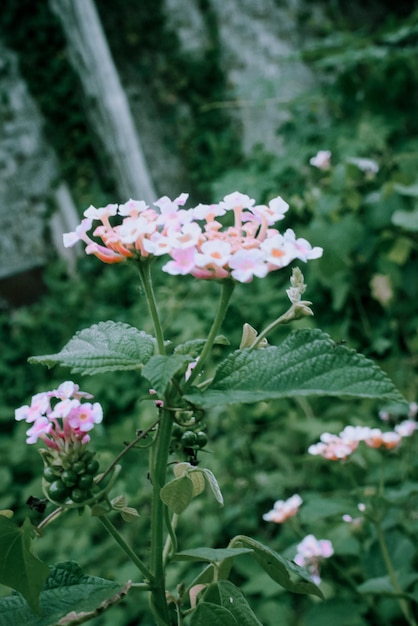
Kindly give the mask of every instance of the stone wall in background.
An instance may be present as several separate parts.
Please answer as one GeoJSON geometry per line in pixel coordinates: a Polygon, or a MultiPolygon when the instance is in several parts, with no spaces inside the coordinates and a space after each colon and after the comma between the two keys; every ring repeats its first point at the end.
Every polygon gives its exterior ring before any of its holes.
{"type": "MultiPolygon", "coordinates": [[[[311,89],[315,80],[310,70],[295,56],[301,44],[296,15],[301,1],[296,0],[280,3],[270,0],[211,0],[211,6],[217,18],[223,70],[226,74],[230,91],[230,100],[223,103],[207,103],[210,107],[227,107],[233,116],[237,117],[242,129],[242,152],[247,153],[258,143],[267,151],[276,152],[281,150],[281,141],[276,130],[288,118],[288,102],[311,89]]],[[[195,0],[165,0],[165,10],[169,25],[177,32],[183,48],[191,55],[199,55],[207,42],[204,19],[195,0]]]]}
{"type": "Polygon", "coordinates": [[[0,279],[42,265],[46,259],[46,248],[44,238],[44,223],[46,211],[46,198],[56,174],[55,158],[42,137],[42,123],[36,106],[19,74],[16,56],[0,45],[0,243],[0,279]]]}
{"type": "MultiPolygon", "coordinates": [[[[0,308],[23,304],[34,301],[42,289],[41,269],[51,256],[51,241],[58,241],[55,231],[62,226],[69,229],[78,222],[77,214],[61,183],[57,186],[58,166],[53,152],[42,134],[43,122],[37,107],[19,73],[17,56],[0,43],[0,308]],[[49,201],[59,203],[59,210],[52,216],[53,203],[48,205],[49,201]]],[[[58,248],[52,254],[60,252],[58,248]]]]}

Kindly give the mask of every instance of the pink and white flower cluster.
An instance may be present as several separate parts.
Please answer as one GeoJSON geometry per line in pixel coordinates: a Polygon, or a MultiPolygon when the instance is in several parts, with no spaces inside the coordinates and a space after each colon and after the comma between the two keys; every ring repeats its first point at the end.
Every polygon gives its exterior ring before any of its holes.
{"type": "Polygon", "coordinates": [[[338,435],[327,433],[323,433],[320,437],[320,442],[312,445],[308,448],[309,454],[321,456],[326,459],[331,460],[345,460],[355,451],[361,442],[372,448],[384,448],[389,450],[398,447],[404,437],[410,437],[418,428],[418,424],[415,420],[407,419],[396,425],[393,431],[382,432],[379,428],[374,428],[363,426],[347,426],[338,435]]]}
{"type": "Polygon", "coordinates": [[[39,393],[32,397],[31,404],[22,406],[15,411],[15,420],[24,421],[32,426],[26,431],[28,444],[34,444],[40,439],[50,448],[67,452],[72,445],[89,443],[90,437],[88,432],[103,419],[102,406],[98,403],[82,402],[83,399],[91,399],[93,395],[79,390],[79,386],[71,381],[66,381],[55,390],[39,393]]]}
{"type": "Polygon", "coordinates": [[[303,502],[302,498],[297,494],[295,494],[286,500],[279,500],[275,502],[272,510],[262,516],[265,521],[271,521],[279,524],[284,522],[290,517],[295,516],[298,512],[300,507],[303,502]]]}
{"type": "Polygon", "coordinates": [[[319,584],[321,580],[319,572],[319,565],[321,561],[332,556],[334,554],[334,550],[331,541],[322,539],[318,540],[313,534],[308,534],[297,546],[297,553],[294,559],[293,559],[296,564],[307,569],[315,584],[319,584]]]}
{"type": "Polygon", "coordinates": [[[171,258],[163,267],[164,272],[174,275],[190,274],[201,279],[220,279],[232,277],[236,281],[244,283],[250,282],[254,276],[263,277],[269,272],[286,266],[296,259],[306,261],[322,256],[322,248],[314,247],[305,239],[297,238],[293,230],[288,228],[282,235],[273,225],[283,218],[289,206],[280,196],[274,198],[266,205],[256,205],[254,199],[237,191],[226,196],[218,204],[198,204],[195,208],[183,209],[189,195],[184,193],[172,200],[165,195],[149,206],[143,201],[130,200],[122,205],[110,204],[103,208],[89,207],[84,213],[84,218],[75,231],[64,235],[64,247],[71,247],[80,240],[86,243],[86,253],[95,255],[105,263],[118,263],[130,259],[142,260],[147,258],[167,255],[171,258]],[[222,224],[218,218],[224,218],[228,226],[222,224]],[[92,230],[93,238],[87,233],[92,230]]]}

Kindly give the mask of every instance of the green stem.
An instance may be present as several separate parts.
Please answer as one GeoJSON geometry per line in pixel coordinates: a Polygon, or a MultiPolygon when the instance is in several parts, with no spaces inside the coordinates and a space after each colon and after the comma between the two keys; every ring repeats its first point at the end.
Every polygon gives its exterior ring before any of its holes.
{"type": "Polygon", "coordinates": [[[36,528],[36,531],[40,532],[42,529],[66,512],[66,511],[65,507],[58,507],[53,511],[44,519],[40,522],[36,528]]]}
{"type": "Polygon", "coordinates": [[[188,381],[188,385],[191,385],[192,383],[201,372],[208,357],[211,351],[220,327],[223,321],[235,286],[235,282],[231,280],[223,280],[221,294],[216,315],[213,322],[210,332],[202,351],[188,381]]]}
{"type": "Polygon", "coordinates": [[[296,319],[295,314],[295,305],[292,305],[285,313],[275,320],[270,324],[259,334],[251,345],[249,349],[254,349],[261,343],[263,339],[280,325],[288,323],[296,319]]]}
{"type": "Polygon", "coordinates": [[[403,592],[401,588],[389,553],[380,522],[375,519],[374,522],[380,548],[393,589],[398,596],[398,601],[402,612],[406,620],[410,626],[417,626],[417,623],[412,615],[411,615],[408,602],[402,596],[403,592]]]}
{"type": "Polygon", "coordinates": [[[152,283],[150,263],[145,261],[138,264],[138,267],[142,285],[144,290],[150,314],[153,322],[158,348],[159,354],[165,354],[165,343],[162,328],[159,317],[155,296],[152,283]]]}
{"type": "Polygon", "coordinates": [[[125,454],[132,448],[141,440],[145,438],[156,426],[158,423],[160,418],[157,418],[147,429],[143,430],[128,444],[125,447],[115,458],[101,476],[99,483],[107,476],[118,463],[125,454]]]}
{"type": "Polygon", "coordinates": [[[178,520],[178,515],[174,513],[170,520],[169,513],[167,507],[165,507],[165,522],[169,533],[167,537],[163,552],[163,562],[167,563],[172,554],[175,554],[177,550],[177,538],[175,532],[178,520]]]}
{"type": "MultiPolygon", "coordinates": [[[[152,499],[151,524],[151,561],[150,565],[153,581],[151,592],[151,607],[159,625],[169,625],[169,613],[166,599],[165,580],[164,547],[164,505],[160,496],[160,491],[165,483],[167,466],[173,421],[170,411],[162,409],[155,446],[151,449],[150,460],[150,476],[153,490],[152,499]]],[[[169,401],[164,403],[168,405],[169,401]]]]}
{"type": "Polygon", "coordinates": [[[107,516],[99,516],[98,518],[99,520],[110,534],[129,557],[136,566],[151,584],[153,580],[153,577],[151,573],[143,562],[126,542],[122,536],[107,516]]]}

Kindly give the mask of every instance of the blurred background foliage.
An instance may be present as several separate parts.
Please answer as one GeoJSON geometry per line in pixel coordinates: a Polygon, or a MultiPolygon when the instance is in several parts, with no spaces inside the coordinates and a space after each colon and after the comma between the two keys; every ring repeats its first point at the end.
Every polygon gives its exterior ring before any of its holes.
{"type": "MultiPolygon", "coordinates": [[[[240,150],[239,129],[226,107],[201,111],[206,104],[225,100],[226,88],[216,23],[209,0],[199,0],[212,37],[202,61],[191,60],[180,48],[176,33],[167,28],[162,0],[97,2],[117,66],[126,65],[149,85],[157,113],[164,121],[165,135],[182,160],[184,174],[177,184],[199,202],[216,200],[237,189],[263,202],[279,194],[292,205],[283,225],[325,249],[323,258],[302,268],[316,317],[302,322],[320,328],[376,360],[386,370],[409,401],[416,401],[418,362],[418,120],[418,13],[413,2],[345,2],[321,0],[319,14],[302,5],[297,14],[300,29],[318,42],[299,53],[316,74],[316,89],[289,103],[289,117],[277,131],[283,142],[282,154],[268,154],[261,144],[245,157],[240,150]],[[319,149],[332,151],[330,170],[315,169],[309,162],[319,149]],[[354,159],[372,159],[380,166],[377,172],[363,171],[354,159]],[[186,103],[189,113],[185,124],[182,103],[186,103]]],[[[265,626],[292,626],[353,626],[401,624],[398,605],[392,598],[358,593],[359,584],[384,575],[376,537],[365,522],[358,531],[341,522],[342,513],[353,513],[358,500],[372,494],[382,470],[390,492],[381,502],[395,565],[405,572],[404,584],[418,600],[416,534],[418,530],[418,469],[416,438],[391,455],[371,450],[343,467],[307,457],[306,449],[323,431],[338,432],[346,423],[379,426],[378,411],[384,407],[366,402],[350,403],[320,400],[240,407],[212,413],[207,420],[208,452],[200,455],[201,463],[215,471],[227,504],[221,512],[206,494],[194,501],[179,531],[181,547],[224,546],[234,534],[252,534],[292,558],[295,544],[308,532],[333,540],[336,554],[324,567],[325,602],[279,592],[243,558],[235,573],[265,626]],[[261,517],[276,501],[297,492],[306,500],[298,528],[291,524],[282,527],[262,522],[261,517]]],[[[18,521],[29,514],[36,523],[37,514],[24,505],[29,495],[40,496],[41,460],[36,450],[25,445],[24,426],[13,424],[14,408],[29,402],[32,395],[73,377],[104,406],[105,423],[93,438],[104,468],[136,430],[153,419],[154,408],[140,379],[130,372],[84,379],[59,370],[27,365],[28,356],[57,352],[77,330],[106,319],[123,321],[152,331],[137,280],[130,267],[103,266],[96,259],[80,257],[73,276],[54,258],[45,270],[46,293],[33,305],[0,312],[0,456],[1,508],[13,508],[18,521]]],[[[19,55],[20,69],[45,118],[47,136],[54,146],[81,213],[91,202],[97,206],[114,200],[114,184],[87,125],[79,81],[66,60],[64,37],[46,2],[4,0],[0,14],[0,38],[19,55]]],[[[48,562],[75,558],[88,573],[124,580],[137,575],[109,539],[101,537],[94,519],[70,513],[37,544],[38,554],[48,562]]],[[[169,339],[178,342],[205,335],[211,322],[218,285],[162,275],[155,271],[156,289],[169,339]]],[[[260,330],[287,308],[285,291],[291,271],[285,270],[237,288],[223,331],[233,346],[238,346],[244,321],[260,330]]],[[[127,537],[135,541],[146,535],[149,510],[146,459],[135,449],[125,458],[120,489],[140,512],[139,521],[124,526],[127,537]]],[[[131,598],[94,622],[97,626],[137,624],[138,596],[131,598]]],[[[289,330],[282,327],[269,339],[279,342],[289,330]]],[[[155,181],[159,193],[173,195],[161,183],[155,181]]],[[[186,576],[183,564],[177,565],[175,575],[186,576]]]]}

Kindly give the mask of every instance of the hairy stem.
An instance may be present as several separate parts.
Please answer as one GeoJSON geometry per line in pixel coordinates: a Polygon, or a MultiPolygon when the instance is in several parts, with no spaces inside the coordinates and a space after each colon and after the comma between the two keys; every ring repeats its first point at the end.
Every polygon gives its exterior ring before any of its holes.
{"type": "Polygon", "coordinates": [[[107,516],[99,516],[98,518],[99,520],[110,534],[124,551],[149,582],[152,584],[153,577],[151,573],[143,562],[126,542],[120,533],[107,516]]]}
{"type": "Polygon", "coordinates": [[[207,339],[202,351],[188,381],[189,386],[195,380],[202,370],[207,359],[212,349],[215,340],[225,316],[235,285],[235,283],[231,280],[224,280],[222,283],[222,289],[217,312],[207,339]]]}
{"type": "Polygon", "coordinates": [[[162,409],[155,445],[151,448],[150,459],[150,476],[153,490],[152,497],[151,526],[151,570],[153,581],[151,592],[151,607],[159,625],[169,624],[169,616],[166,598],[165,581],[164,546],[164,510],[165,506],[160,497],[160,492],[165,483],[167,466],[173,421],[170,411],[162,409]]]}
{"type": "Polygon", "coordinates": [[[138,267],[142,285],[146,298],[150,314],[153,322],[155,335],[157,340],[158,350],[160,354],[165,354],[165,343],[162,328],[159,317],[155,296],[152,283],[151,270],[149,262],[142,262],[138,264],[138,267]]]}
{"type": "Polygon", "coordinates": [[[296,319],[295,312],[295,305],[292,305],[285,313],[275,320],[270,324],[259,334],[251,345],[249,349],[255,349],[263,340],[268,335],[280,325],[288,323],[296,319]]]}

